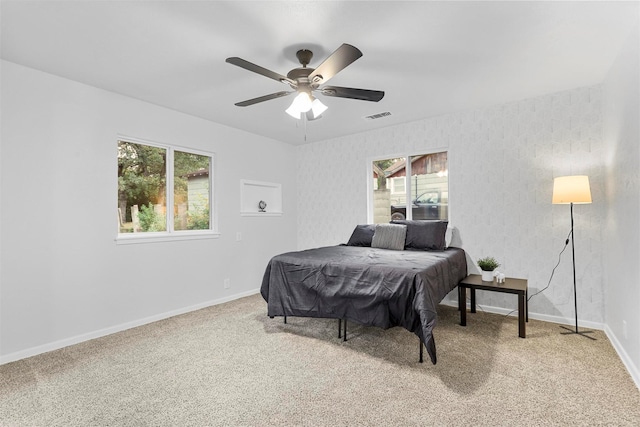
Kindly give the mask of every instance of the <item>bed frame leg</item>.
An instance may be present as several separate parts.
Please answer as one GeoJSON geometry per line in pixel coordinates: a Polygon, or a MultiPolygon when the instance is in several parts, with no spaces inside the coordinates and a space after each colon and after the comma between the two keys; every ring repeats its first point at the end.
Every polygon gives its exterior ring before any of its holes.
{"type": "Polygon", "coordinates": [[[287,324],[287,316],[284,316],[284,324],[287,324]]]}
{"type": "Polygon", "coordinates": [[[420,347],[419,350],[419,363],[423,363],[423,344],[421,340],[419,340],[420,347]]]}
{"type": "Polygon", "coordinates": [[[344,331],[342,334],[343,327],[342,323],[342,319],[339,318],[338,321],[338,338],[339,338],[343,337],[343,341],[347,341],[347,321],[345,317],[344,321],[344,331]]]}

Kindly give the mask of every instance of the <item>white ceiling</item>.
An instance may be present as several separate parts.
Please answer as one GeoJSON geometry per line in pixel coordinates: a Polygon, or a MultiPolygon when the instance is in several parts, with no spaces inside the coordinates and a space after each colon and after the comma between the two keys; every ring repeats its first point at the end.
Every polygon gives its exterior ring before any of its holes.
{"type": "Polygon", "coordinates": [[[322,140],[453,112],[486,106],[602,82],[621,46],[638,20],[639,2],[506,2],[286,1],[1,1],[1,51],[3,59],[291,144],[322,140]],[[303,47],[315,52],[310,67],[315,67],[343,43],[355,45],[364,55],[330,80],[330,85],[382,90],[387,93],[379,103],[319,96],[329,108],[321,120],[305,123],[293,119],[283,112],[293,100],[290,96],[247,107],[234,107],[235,102],[290,89],[281,83],[226,63],[224,59],[234,55],[284,75],[299,65],[294,52],[303,47]],[[388,111],[391,116],[369,122],[362,117],[388,111]]]}

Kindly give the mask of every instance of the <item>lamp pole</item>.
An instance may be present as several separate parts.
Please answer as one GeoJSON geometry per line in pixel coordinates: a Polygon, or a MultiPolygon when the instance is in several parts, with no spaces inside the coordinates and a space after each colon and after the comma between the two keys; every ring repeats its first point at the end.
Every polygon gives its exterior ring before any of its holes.
{"type": "Polygon", "coordinates": [[[574,300],[575,326],[575,331],[573,331],[568,328],[561,326],[563,328],[568,330],[570,332],[565,332],[562,334],[571,334],[573,333],[581,335],[593,340],[597,340],[596,339],[585,334],[593,332],[591,331],[586,331],[580,332],[578,328],[577,300],[576,270],[575,267],[575,257],[574,234],[574,226],[573,207],[574,203],[572,201],[570,204],[571,220],[571,233],[572,256],[573,278],[574,300]]]}
{"type": "Polygon", "coordinates": [[[576,282],[575,259],[574,233],[574,231],[573,202],[570,204],[571,220],[571,232],[572,254],[573,277],[574,299],[575,326],[575,332],[579,334],[578,327],[577,302],[577,287],[576,282]]]}

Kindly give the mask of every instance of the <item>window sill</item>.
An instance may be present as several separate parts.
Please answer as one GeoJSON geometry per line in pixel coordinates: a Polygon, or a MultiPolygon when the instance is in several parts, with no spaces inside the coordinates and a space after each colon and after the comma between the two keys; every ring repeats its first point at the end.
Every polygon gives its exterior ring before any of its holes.
{"type": "Polygon", "coordinates": [[[216,239],[220,237],[220,233],[211,231],[205,232],[200,231],[196,232],[190,231],[182,231],[184,232],[164,233],[153,233],[149,232],[145,233],[140,233],[120,234],[116,237],[115,241],[117,245],[124,245],[146,243],[169,242],[191,240],[216,239]]]}

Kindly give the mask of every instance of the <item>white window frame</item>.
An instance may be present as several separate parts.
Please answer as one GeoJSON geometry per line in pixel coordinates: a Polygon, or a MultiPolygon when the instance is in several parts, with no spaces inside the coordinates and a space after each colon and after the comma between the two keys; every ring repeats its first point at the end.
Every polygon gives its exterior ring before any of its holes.
{"type": "MultiPolygon", "coordinates": [[[[133,244],[193,240],[219,238],[216,196],[216,180],[215,153],[171,144],[165,144],[133,137],[118,135],[116,142],[116,150],[118,141],[123,141],[165,149],[166,153],[166,187],[165,191],[166,197],[166,231],[158,232],[128,233],[120,233],[119,219],[116,224],[116,233],[115,243],[120,244],[133,244]],[[184,152],[209,157],[209,177],[210,181],[209,190],[209,222],[210,228],[206,230],[174,230],[174,151],[184,152]]],[[[118,199],[118,184],[116,175],[115,198],[118,199]]]]}
{"type": "MultiPolygon", "coordinates": [[[[448,148],[444,147],[433,148],[422,150],[417,150],[417,153],[411,152],[405,152],[379,156],[369,157],[367,160],[367,177],[373,177],[373,162],[381,160],[397,158],[405,158],[406,163],[405,184],[405,191],[407,204],[411,201],[411,184],[409,181],[412,174],[410,158],[414,156],[433,154],[443,152],[447,152],[447,170],[449,171],[447,184],[448,190],[448,197],[451,193],[451,183],[450,176],[451,154],[448,148]]],[[[372,179],[367,179],[367,222],[370,224],[374,222],[374,214],[373,197],[374,185],[372,179]]],[[[407,205],[406,213],[406,220],[412,220],[412,210],[407,205]]],[[[450,198],[448,198],[448,220],[451,221],[451,209],[450,198]]]]}

